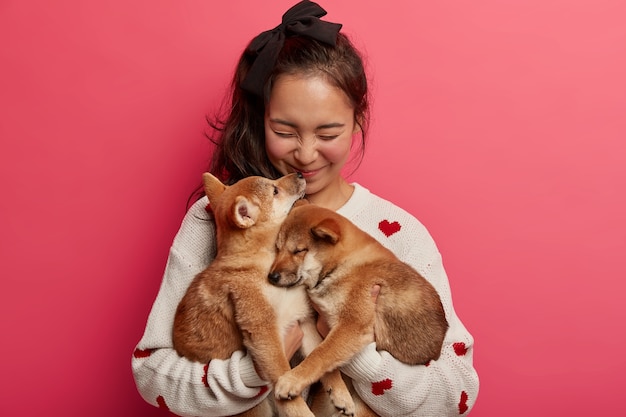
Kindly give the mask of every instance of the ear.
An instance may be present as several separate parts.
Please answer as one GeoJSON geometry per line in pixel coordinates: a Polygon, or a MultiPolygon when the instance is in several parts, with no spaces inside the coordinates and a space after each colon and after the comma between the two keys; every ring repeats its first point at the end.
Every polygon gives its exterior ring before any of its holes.
{"type": "Polygon", "coordinates": [[[311,229],[311,233],[317,238],[328,243],[332,244],[336,244],[341,236],[341,232],[340,227],[337,221],[331,218],[325,218],[315,226],[311,229]]]}
{"type": "Polygon", "coordinates": [[[226,188],[226,187],[221,181],[211,174],[207,172],[202,175],[203,182],[204,186],[204,190],[210,202],[218,198],[226,188]]]}
{"type": "Polygon", "coordinates": [[[253,203],[243,196],[237,196],[234,203],[232,207],[232,217],[233,221],[238,227],[243,228],[249,228],[255,224],[259,214],[260,209],[257,205],[253,203]]]}

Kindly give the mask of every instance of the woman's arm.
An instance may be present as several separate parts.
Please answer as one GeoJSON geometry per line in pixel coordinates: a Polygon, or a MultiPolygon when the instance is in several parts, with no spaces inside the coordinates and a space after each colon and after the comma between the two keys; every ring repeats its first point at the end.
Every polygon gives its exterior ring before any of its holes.
{"type": "Polygon", "coordinates": [[[245,352],[237,351],[228,360],[212,360],[208,365],[194,362],[182,357],[174,350],[172,342],[172,327],[177,306],[194,277],[208,265],[215,252],[215,236],[214,223],[205,210],[208,201],[204,198],[192,206],[186,215],[172,245],[160,290],[150,313],[144,334],[132,357],[132,369],[138,391],[147,402],[182,416],[220,416],[237,414],[249,409],[259,403],[266,396],[267,384],[258,377],[251,359],[245,352]]]}

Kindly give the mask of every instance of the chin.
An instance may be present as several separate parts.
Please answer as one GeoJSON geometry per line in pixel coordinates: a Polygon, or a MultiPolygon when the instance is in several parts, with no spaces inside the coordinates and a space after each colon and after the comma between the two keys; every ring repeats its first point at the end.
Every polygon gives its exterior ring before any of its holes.
{"type": "Polygon", "coordinates": [[[305,195],[310,195],[314,194],[319,191],[319,187],[318,187],[314,185],[307,184],[305,188],[305,195]]]}
{"type": "Polygon", "coordinates": [[[323,188],[321,185],[316,183],[311,185],[307,184],[306,188],[305,189],[305,195],[307,196],[314,195],[320,192],[323,188]]]}

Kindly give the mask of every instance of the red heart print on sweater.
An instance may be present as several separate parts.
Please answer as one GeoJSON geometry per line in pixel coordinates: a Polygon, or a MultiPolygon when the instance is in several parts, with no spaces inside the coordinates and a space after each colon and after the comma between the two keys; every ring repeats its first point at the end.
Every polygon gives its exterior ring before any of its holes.
{"type": "Polygon", "coordinates": [[[459,410],[459,414],[463,414],[468,410],[467,399],[468,401],[468,396],[466,392],[462,390],[461,394],[460,401],[458,405],[459,410]]]}
{"type": "Polygon", "coordinates": [[[167,405],[163,396],[158,396],[156,400],[158,405],[158,408],[169,412],[170,415],[178,417],[178,416],[170,411],[168,406],[167,405]]]}
{"type": "Polygon", "coordinates": [[[163,409],[167,411],[169,411],[169,409],[167,405],[163,396],[158,396],[156,400],[158,405],[158,408],[163,409]]]}
{"type": "Polygon", "coordinates": [[[378,395],[383,395],[385,390],[388,390],[392,388],[392,382],[390,379],[386,379],[381,381],[372,383],[372,393],[375,395],[380,396],[378,395]]]}
{"type": "Polygon", "coordinates": [[[269,388],[267,387],[269,386],[262,386],[259,391],[259,393],[255,396],[258,397],[262,395],[266,392],[267,392],[269,388]]]}
{"type": "Polygon", "coordinates": [[[208,387],[208,372],[209,364],[205,364],[203,368],[203,374],[202,381],[205,386],[208,387]]]}
{"type": "Polygon", "coordinates": [[[153,350],[154,349],[144,349],[146,350],[138,349],[138,348],[134,351],[133,356],[136,358],[145,358],[150,356],[153,350]]]}
{"type": "Polygon", "coordinates": [[[401,225],[396,221],[392,222],[390,222],[386,219],[379,222],[378,228],[388,237],[389,237],[397,232],[401,229],[401,225]]]}
{"type": "Polygon", "coordinates": [[[465,344],[466,343],[460,342],[456,342],[458,343],[454,343],[453,346],[455,352],[457,356],[464,356],[467,352],[467,348],[465,344]]]}

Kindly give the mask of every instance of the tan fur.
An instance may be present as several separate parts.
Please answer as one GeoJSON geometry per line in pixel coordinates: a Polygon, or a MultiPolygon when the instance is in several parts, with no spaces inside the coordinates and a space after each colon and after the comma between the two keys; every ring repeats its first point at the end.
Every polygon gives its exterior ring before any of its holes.
{"type": "Polygon", "coordinates": [[[281,377],[275,386],[275,395],[279,398],[294,397],[323,374],[344,364],[375,337],[377,349],[388,351],[397,359],[408,364],[424,364],[439,357],[448,325],[440,298],[432,285],[408,264],[404,263],[372,237],[339,214],[312,204],[294,206],[281,228],[277,240],[278,252],[269,276],[272,284],[285,287],[305,286],[311,299],[325,315],[331,330],[323,342],[306,357],[302,363],[281,377]],[[376,284],[382,286],[375,304],[371,298],[371,288],[376,284]]]}
{"type": "MultiPolygon", "coordinates": [[[[291,174],[274,181],[260,177],[248,177],[231,186],[227,186],[207,172],[203,177],[205,190],[215,219],[217,234],[217,255],[211,264],[194,279],[178,306],[174,322],[173,343],[177,352],[191,360],[206,363],[213,359],[227,359],[234,351],[246,348],[252,356],[260,376],[274,384],[282,374],[291,369],[281,341],[286,330],[293,322],[300,321],[305,334],[303,345],[308,351],[322,341],[315,328],[315,323],[305,290],[279,288],[268,284],[267,275],[275,255],[275,239],[281,224],[296,200],[303,196],[306,183],[298,174],[291,174]]],[[[271,396],[256,407],[239,415],[249,417],[271,417],[276,410],[280,416],[314,417],[300,395],[291,400],[272,400],[271,396]]],[[[338,409],[346,409],[347,414],[353,414],[354,404],[338,372],[329,375],[326,384],[330,387],[336,387],[337,393],[333,398],[338,409]]]]}

